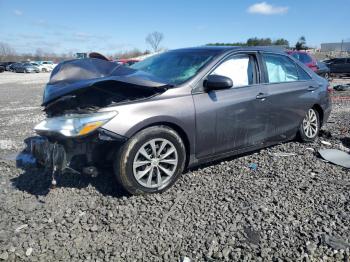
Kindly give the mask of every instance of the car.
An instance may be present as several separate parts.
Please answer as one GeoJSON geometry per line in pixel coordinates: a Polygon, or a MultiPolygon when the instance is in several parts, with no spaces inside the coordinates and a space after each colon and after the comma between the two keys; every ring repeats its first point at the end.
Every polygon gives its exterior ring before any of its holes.
{"type": "Polygon", "coordinates": [[[22,63],[18,62],[11,64],[6,67],[7,71],[15,72],[16,67],[20,66],[22,63]]]}
{"type": "Polygon", "coordinates": [[[316,73],[321,76],[328,80],[330,77],[330,70],[328,66],[323,62],[321,61],[317,61],[317,68],[316,73]]]}
{"type": "Polygon", "coordinates": [[[22,63],[18,65],[17,64],[14,68],[14,72],[19,73],[39,73],[40,71],[41,70],[37,67],[28,62],[29,63],[22,63]]]}
{"type": "Polygon", "coordinates": [[[0,65],[0,73],[3,73],[5,70],[5,66],[0,65]]]}
{"type": "Polygon", "coordinates": [[[47,65],[41,64],[37,62],[28,62],[32,65],[38,68],[39,68],[40,72],[48,72],[52,71],[52,67],[47,65]]]}
{"type": "Polygon", "coordinates": [[[328,60],[322,61],[329,67],[331,75],[332,74],[341,75],[350,75],[350,57],[348,58],[336,58],[328,60]]]}
{"type": "Polygon", "coordinates": [[[201,47],[172,50],[153,56],[128,67],[117,65],[113,62],[97,59],[72,60],[61,63],[55,68],[48,83],[45,88],[42,105],[47,117],[33,128],[39,136],[31,139],[30,148],[39,164],[52,171],[53,178],[52,183],[56,183],[55,177],[66,170],[96,175],[103,165],[112,165],[118,181],[126,191],[132,194],[160,193],[172,186],[185,169],[227,157],[248,152],[294,139],[298,137],[301,141],[310,142],[315,140],[323,124],[326,123],[331,111],[330,87],[328,82],[294,58],[285,53],[265,47],[207,47],[201,47]]]}
{"type": "Polygon", "coordinates": [[[51,61],[35,61],[35,63],[36,63],[50,71],[51,71],[55,68],[56,64],[55,64],[51,61]]]}
{"type": "Polygon", "coordinates": [[[1,61],[0,66],[3,66],[7,72],[8,70],[9,72],[8,67],[12,64],[16,62],[2,62],[1,61]]]}
{"type": "Polygon", "coordinates": [[[315,57],[314,57],[309,53],[302,51],[292,50],[294,51],[287,51],[288,54],[294,57],[311,69],[312,71],[316,72],[318,69],[317,65],[317,61],[315,57]]]}
{"type": "Polygon", "coordinates": [[[116,63],[128,66],[130,66],[140,61],[141,60],[135,59],[120,59],[116,61],[118,62],[116,63]]]}

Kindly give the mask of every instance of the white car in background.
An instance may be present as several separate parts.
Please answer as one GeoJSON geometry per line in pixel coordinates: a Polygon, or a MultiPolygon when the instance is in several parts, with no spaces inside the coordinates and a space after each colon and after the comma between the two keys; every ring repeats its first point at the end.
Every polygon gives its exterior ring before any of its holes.
{"type": "Polygon", "coordinates": [[[37,64],[39,68],[40,68],[42,72],[49,72],[53,70],[53,68],[58,64],[55,64],[51,61],[37,61],[33,62],[33,63],[37,64]]]}
{"type": "Polygon", "coordinates": [[[44,65],[42,65],[36,62],[30,62],[30,64],[38,68],[39,68],[40,72],[49,72],[53,70],[49,67],[44,65]]]}

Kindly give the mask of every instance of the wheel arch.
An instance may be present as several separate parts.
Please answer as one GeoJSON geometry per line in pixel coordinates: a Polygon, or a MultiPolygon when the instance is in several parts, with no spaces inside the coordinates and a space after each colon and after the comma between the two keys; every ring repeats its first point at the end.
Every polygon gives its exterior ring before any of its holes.
{"type": "Polygon", "coordinates": [[[320,127],[322,127],[323,123],[324,116],[324,112],[322,108],[319,104],[315,104],[311,107],[314,109],[318,112],[320,120],[320,127]]]}
{"type": "Polygon", "coordinates": [[[191,150],[192,149],[189,137],[185,130],[179,125],[173,122],[163,121],[157,121],[159,122],[154,122],[144,126],[135,130],[133,130],[132,136],[141,131],[149,127],[158,126],[165,126],[172,129],[178,133],[178,134],[181,138],[184,144],[186,153],[185,158],[185,167],[187,167],[189,163],[190,158],[191,150]]]}

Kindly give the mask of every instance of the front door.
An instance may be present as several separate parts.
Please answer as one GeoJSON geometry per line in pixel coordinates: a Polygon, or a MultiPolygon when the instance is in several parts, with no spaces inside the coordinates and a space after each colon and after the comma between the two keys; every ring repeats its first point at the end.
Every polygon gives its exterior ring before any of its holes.
{"type": "Polygon", "coordinates": [[[265,87],[259,84],[259,70],[257,60],[255,54],[239,54],[226,59],[210,73],[225,76],[231,78],[233,82],[233,87],[229,89],[212,91],[194,94],[193,96],[196,112],[196,151],[198,159],[209,155],[224,153],[233,150],[262,144],[266,135],[268,120],[268,112],[264,109],[265,97],[265,87]]]}

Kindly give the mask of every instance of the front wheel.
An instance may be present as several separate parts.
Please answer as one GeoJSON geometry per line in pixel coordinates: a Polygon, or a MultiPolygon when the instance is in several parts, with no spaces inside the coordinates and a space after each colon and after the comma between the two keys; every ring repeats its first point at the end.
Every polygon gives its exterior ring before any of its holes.
{"type": "Polygon", "coordinates": [[[312,108],[308,110],[308,111],[299,128],[299,133],[300,137],[303,142],[311,142],[315,140],[315,139],[318,135],[320,128],[320,124],[319,113],[313,108],[312,108]]]}
{"type": "Polygon", "coordinates": [[[163,192],[174,184],[183,171],[185,165],[186,153],[184,144],[177,132],[170,128],[165,126],[155,126],[144,129],[128,140],[124,146],[119,151],[114,163],[114,170],[118,181],[130,194],[158,193],[163,192]]]}

